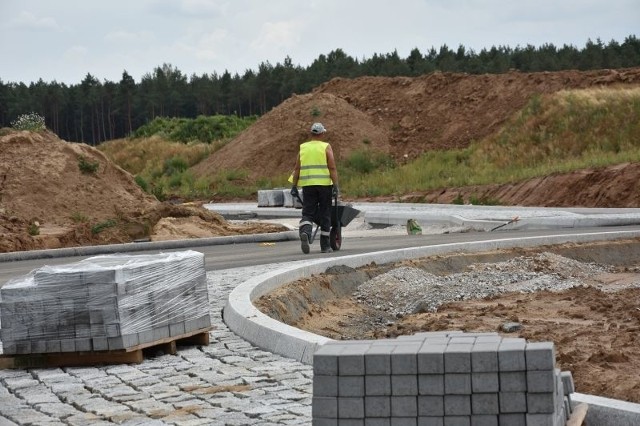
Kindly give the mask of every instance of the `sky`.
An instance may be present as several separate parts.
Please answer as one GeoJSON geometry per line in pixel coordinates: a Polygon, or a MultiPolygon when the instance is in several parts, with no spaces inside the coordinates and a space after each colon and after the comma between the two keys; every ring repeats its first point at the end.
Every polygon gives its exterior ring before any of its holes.
{"type": "Polygon", "coordinates": [[[78,84],[89,74],[101,81],[119,82],[125,70],[137,82],[164,64],[169,64],[187,76],[229,72],[242,75],[248,70],[257,71],[261,63],[282,64],[288,56],[295,66],[307,67],[322,54],[341,49],[348,55],[359,60],[396,51],[404,59],[416,47],[425,55],[433,46],[437,51],[443,44],[454,50],[461,45],[476,52],[496,46],[540,46],[549,42],[560,48],[566,44],[582,49],[588,40],[621,43],[630,35],[640,36],[640,0],[290,0],[0,0],[0,81],[29,84],[38,81],[78,84]]]}

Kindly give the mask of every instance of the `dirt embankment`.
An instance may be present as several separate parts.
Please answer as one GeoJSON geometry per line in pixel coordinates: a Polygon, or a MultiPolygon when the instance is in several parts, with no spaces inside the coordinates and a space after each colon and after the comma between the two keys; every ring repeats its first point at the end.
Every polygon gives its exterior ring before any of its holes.
{"type": "MultiPolygon", "coordinates": [[[[533,96],[552,93],[562,90],[610,86],[637,86],[640,82],[640,68],[618,70],[542,72],[474,75],[450,73],[434,73],[414,78],[363,77],[354,79],[336,78],[318,87],[310,94],[293,96],[260,118],[257,123],[193,169],[197,175],[211,174],[221,169],[246,169],[252,178],[290,174],[299,144],[309,136],[308,130],[311,122],[320,121],[328,128],[327,139],[331,143],[337,158],[347,158],[353,151],[365,149],[385,153],[400,163],[415,158],[427,150],[461,148],[497,132],[510,116],[522,109],[533,96]]],[[[506,205],[609,207],[640,207],[638,184],[640,164],[627,164],[614,167],[546,177],[510,185],[492,185],[468,188],[448,188],[416,194],[403,194],[379,200],[435,202],[448,203],[459,197],[497,200],[506,205]]]]}
{"type": "Polygon", "coordinates": [[[0,252],[4,252],[129,242],[139,239],[173,239],[284,231],[285,227],[273,225],[231,225],[220,216],[197,205],[175,205],[159,202],[140,188],[129,173],[114,164],[98,150],[87,145],[65,142],[49,131],[40,133],[10,131],[0,138],[0,252]]]}
{"type": "Polygon", "coordinates": [[[356,270],[346,267],[333,267],[324,274],[299,280],[262,297],[253,303],[265,313],[293,326],[336,339],[371,339],[391,337],[423,331],[457,330],[472,331],[497,331],[506,336],[524,338],[530,341],[551,341],[555,343],[558,367],[573,374],[578,392],[591,394],[640,403],[640,379],[628,373],[640,369],[640,353],[637,349],[640,342],[640,240],[609,243],[572,244],[537,248],[463,255],[457,254],[410,260],[393,265],[370,265],[356,270]],[[409,303],[424,297],[431,300],[447,293],[441,286],[454,286],[447,276],[457,283],[468,281],[489,283],[493,286],[522,287],[522,291],[508,292],[475,298],[468,296],[469,286],[460,284],[461,301],[444,300],[437,310],[398,315],[388,308],[393,300],[409,303]],[[420,295],[420,286],[405,280],[377,279],[402,267],[420,270],[443,280],[434,284],[439,289],[420,295]],[[505,333],[501,326],[513,322],[521,323],[522,329],[511,333],[505,333]],[[368,299],[360,288],[376,280],[371,292],[380,298],[368,299]],[[389,292],[395,297],[382,297],[389,292]],[[535,291],[538,286],[547,289],[535,291]]]}

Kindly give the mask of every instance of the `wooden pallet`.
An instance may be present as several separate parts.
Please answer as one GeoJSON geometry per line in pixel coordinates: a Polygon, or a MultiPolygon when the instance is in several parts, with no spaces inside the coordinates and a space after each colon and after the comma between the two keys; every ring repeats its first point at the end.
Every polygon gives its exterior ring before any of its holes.
{"type": "Polygon", "coordinates": [[[143,351],[151,349],[162,351],[166,354],[177,355],[177,345],[200,345],[205,346],[209,344],[209,328],[195,331],[176,336],[138,345],[121,350],[55,353],[12,355],[0,355],[0,369],[13,368],[40,368],[63,367],[108,364],[140,364],[144,358],[143,351]]]}

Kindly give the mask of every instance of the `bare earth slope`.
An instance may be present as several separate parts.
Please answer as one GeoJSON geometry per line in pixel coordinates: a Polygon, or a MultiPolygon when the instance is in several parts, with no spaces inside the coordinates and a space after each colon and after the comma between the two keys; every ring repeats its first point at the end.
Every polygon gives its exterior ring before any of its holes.
{"type": "Polygon", "coordinates": [[[585,72],[573,71],[529,73],[513,72],[502,74],[473,75],[449,73],[433,73],[415,78],[362,77],[354,79],[336,78],[318,87],[311,93],[290,98],[262,117],[258,122],[194,169],[197,175],[212,174],[221,169],[246,169],[253,178],[288,174],[292,168],[299,143],[308,137],[308,128],[313,121],[321,121],[329,130],[328,137],[338,158],[345,158],[354,150],[366,147],[386,153],[398,160],[412,159],[429,149],[461,148],[496,132],[511,115],[523,108],[533,95],[551,93],[562,90],[614,85],[640,85],[640,68],[618,70],[605,70],[585,72]]]}
{"type": "Polygon", "coordinates": [[[240,226],[228,224],[220,215],[196,205],[178,206],[159,202],[141,190],[130,174],[114,164],[97,149],[83,144],[65,142],[49,131],[39,133],[10,131],[0,138],[0,236],[0,252],[28,250],[128,242],[142,238],[149,238],[153,240],[203,237],[249,233],[282,231],[285,227],[271,226],[240,226]],[[79,165],[80,157],[88,164],[98,164],[95,173],[83,173],[79,165]]]}

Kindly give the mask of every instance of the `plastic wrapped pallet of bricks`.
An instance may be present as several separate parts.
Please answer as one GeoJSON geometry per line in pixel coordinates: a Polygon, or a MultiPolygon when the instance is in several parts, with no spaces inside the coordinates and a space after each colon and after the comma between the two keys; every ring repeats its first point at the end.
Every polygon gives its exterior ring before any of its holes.
{"type": "Polygon", "coordinates": [[[0,336],[4,354],[20,354],[120,350],[168,339],[175,339],[198,330],[206,331],[211,328],[210,308],[203,254],[194,250],[150,255],[132,255],[116,254],[91,257],[75,263],[55,266],[45,266],[35,270],[26,276],[11,280],[0,289],[0,336]]]}

